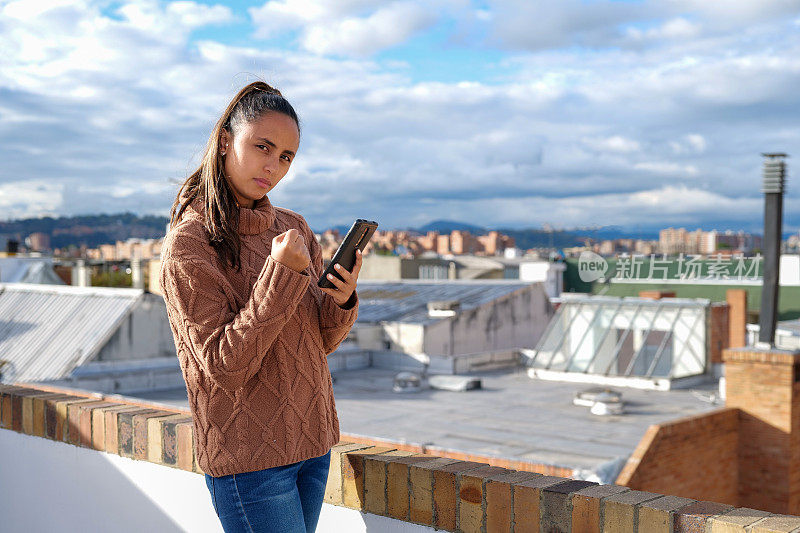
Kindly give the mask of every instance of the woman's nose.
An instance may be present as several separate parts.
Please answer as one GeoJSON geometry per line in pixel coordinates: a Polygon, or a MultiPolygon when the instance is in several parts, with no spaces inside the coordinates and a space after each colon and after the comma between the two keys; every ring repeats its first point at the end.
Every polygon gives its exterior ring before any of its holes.
{"type": "Polygon", "coordinates": [[[273,173],[277,170],[278,166],[278,159],[275,157],[269,157],[265,163],[264,168],[264,170],[273,173]]]}

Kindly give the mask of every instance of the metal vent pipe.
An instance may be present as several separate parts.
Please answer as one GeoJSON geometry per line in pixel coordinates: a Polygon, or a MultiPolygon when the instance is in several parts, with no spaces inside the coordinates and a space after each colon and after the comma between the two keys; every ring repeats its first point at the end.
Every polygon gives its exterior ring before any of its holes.
{"type": "Polygon", "coordinates": [[[780,258],[782,234],[782,220],[783,198],[786,175],[786,166],[784,160],[787,156],[783,153],[764,153],[762,191],[765,195],[763,250],[763,276],[760,315],[759,343],[766,345],[774,346],[775,332],[777,321],[780,258]]]}

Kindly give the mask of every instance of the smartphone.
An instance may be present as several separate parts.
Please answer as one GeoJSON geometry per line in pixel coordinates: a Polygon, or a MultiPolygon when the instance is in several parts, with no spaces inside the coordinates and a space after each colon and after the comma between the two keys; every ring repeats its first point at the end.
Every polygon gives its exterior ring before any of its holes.
{"type": "Polygon", "coordinates": [[[329,273],[333,274],[339,279],[344,281],[341,275],[334,269],[334,265],[338,263],[350,273],[355,265],[356,257],[356,249],[363,251],[378,226],[378,222],[361,219],[357,219],[353,224],[335,253],[328,267],[325,269],[317,283],[319,287],[330,288],[337,288],[327,277],[329,273]]]}

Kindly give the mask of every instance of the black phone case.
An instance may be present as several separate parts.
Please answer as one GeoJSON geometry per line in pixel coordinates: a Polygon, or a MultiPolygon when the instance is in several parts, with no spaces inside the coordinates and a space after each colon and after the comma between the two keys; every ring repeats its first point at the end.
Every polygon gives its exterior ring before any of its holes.
{"type": "Polygon", "coordinates": [[[317,283],[319,287],[330,288],[337,288],[326,276],[330,273],[334,274],[338,279],[343,281],[342,276],[334,269],[334,265],[338,263],[350,273],[355,265],[356,257],[355,253],[356,249],[363,251],[374,233],[378,226],[378,222],[361,219],[357,219],[351,227],[333,257],[327,268],[325,269],[317,283]]]}

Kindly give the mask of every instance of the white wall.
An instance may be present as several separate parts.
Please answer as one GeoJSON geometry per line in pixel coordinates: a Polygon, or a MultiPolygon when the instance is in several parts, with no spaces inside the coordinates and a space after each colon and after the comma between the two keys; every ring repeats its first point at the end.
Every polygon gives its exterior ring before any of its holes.
{"type": "Polygon", "coordinates": [[[455,317],[443,319],[425,326],[424,348],[417,351],[432,355],[455,355],[534,347],[552,318],[551,306],[541,283],[534,283],[509,295],[487,303],[479,307],[457,313],[455,317]]]}
{"type": "Polygon", "coordinates": [[[386,280],[397,280],[401,279],[401,258],[398,256],[386,256],[375,254],[368,254],[364,256],[361,269],[359,276],[359,280],[371,280],[375,279],[386,280]]]}
{"type": "Polygon", "coordinates": [[[800,255],[794,254],[783,254],[780,256],[779,275],[779,285],[784,286],[795,286],[800,285],[800,255]]]}
{"type": "MultiPolygon", "coordinates": [[[[84,533],[98,531],[132,532],[155,531],[162,533],[176,531],[207,532],[223,532],[214,510],[209,493],[202,475],[53,441],[0,428],[0,531],[51,531],[84,533]]],[[[317,532],[427,532],[435,529],[324,503],[317,532]]]]}
{"type": "Polygon", "coordinates": [[[59,387],[74,388],[107,393],[126,394],[142,391],[168,390],[185,387],[185,383],[178,359],[174,355],[170,357],[165,357],[111,361],[92,361],[77,368],[65,379],[46,381],[45,383],[59,387]]]}
{"type": "Polygon", "coordinates": [[[420,324],[396,322],[382,322],[384,337],[392,342],[388,350],[400,351],[406,353],[420,353],[425,352],[426,336],[425,326],[420,324]]]}
{"type": "Polygon", "coordinates": [[[162,296],[144,293],[136,302],[128,315],[117,330],[105,344],[98,354],[96,360],[107,361],[139,359],[161,357],[176,357],[173,335],[169,325],[166,309],[166,305],[162,296]]]}
{"type": "Polygon", "coordinates": [[[563,275],[566,270],[566,265],[563,263],[544,261],[533,261],[520,263],[519,268],[519,276],[520,280],[534,282],[542,282],[549,298],[559,297],[563,290],[563,275]]]}

